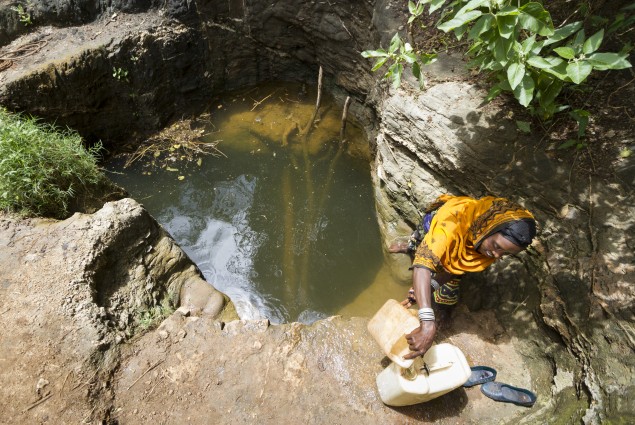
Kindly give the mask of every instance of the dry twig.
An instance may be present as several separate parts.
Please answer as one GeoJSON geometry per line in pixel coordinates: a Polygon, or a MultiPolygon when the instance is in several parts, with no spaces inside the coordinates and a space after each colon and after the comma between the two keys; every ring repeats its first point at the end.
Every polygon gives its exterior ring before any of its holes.
{"type": "Polygon", "coordinates": [[[0,61],[10,61],[19,60],[32,55],[36,53],[48,44],[48,41],[44,40],[28,43],[14,50],[5,53],[5,56],[0,57],[0,61]]]}
{"type": "Polygon", "coordinates": [[[129,390],[144,376],[150,371],[160,364],[164,362],[164,359],[162,359],[151,366],[141,375],[126,389],[129,390]]]}
{"type": "Polygon", "coordinates": [[[51,393],[36,402],[32,404],[23,410],[22,413],[24,413],[28,411],[41,404],[53,396],[53,393],[51,393]]]}
{"type": "Polygon", "coordinates": [[[348,110],[350,105],[351,100],[350,96],[347,96],[343,109],[343,111],[341,121],[340,138],[340,142],[344,142],[345,138],[345,134],[347,121],[348,110]]]}
{"type": "Polygon", "coordinates": [[[152,387],[150,390],[142,399],[147,399],[153,392],[156,387],[161,381],[164,377],[164,375],[160,375],[162,376],[158,377],[157,381],[152,387]]]}
{"type": "Polygon", "coordinates": [[[6,60],[0,59],[0,72],[4,71],[4,70],[8,69],[13,65],[13,61],[11,60],[6,60]]]}
{"type": "Polygon", "coordinates": [[[73,371],[72,370],[68,372],[64,380],[61,388],[60,389],[60,393],[63,390],[66,383],[70,375],[73,371]]]}
{"type": "Polygon", "coordinates": [[[88,381],[78,383],[76,386],[71,389],[71,391],[73,391],[78,388],[82,387],[82,386],[90,384],[92,381],[97,375],[99,371],[100,370],[96,370],[95,372],[88,381]]]}
{"type": "Polygon", "coordinates": [[[251,110],[249,111],[252,111],[258,106],[261,104],[270,97],[274,94],[275,94],[276,91],[273,92],[259,101],[254,100],[254,104],[251,110]]]}

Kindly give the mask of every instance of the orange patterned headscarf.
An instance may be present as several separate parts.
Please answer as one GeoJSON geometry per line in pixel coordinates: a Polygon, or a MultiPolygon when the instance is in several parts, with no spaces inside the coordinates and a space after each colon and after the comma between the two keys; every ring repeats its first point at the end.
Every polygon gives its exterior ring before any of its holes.
{"type": "Polygon", "coordinates": [[[478,272],[484,270],[496,260],[481,254],[476,250],[485,238],[498,231],[508,223],[528,219],[534,220],[533,215],[522,207],[504,198],[488,197],[478,199],[462,196],[441,195],[425,212],[438,209],[431,223],[430,228],[417,249],[413,263],[413,267],[425,267],[436,273],[445,271],[455,275],[461,275],[467,272],[478,272]]]}

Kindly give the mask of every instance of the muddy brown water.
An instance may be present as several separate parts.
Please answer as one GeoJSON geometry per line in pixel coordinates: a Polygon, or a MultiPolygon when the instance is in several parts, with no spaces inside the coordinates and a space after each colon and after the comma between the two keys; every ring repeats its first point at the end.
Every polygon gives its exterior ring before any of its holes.
{"type": "Polygon", "coordinates": [[[385,269],[370,177],[368,143],[359,127],[349,120],[346,129],[346,143],[340,141],[342,107],[324,94],[316,122],[306,137],[301,134],[315,110],[315,90],[301,85],[265,85],[226,95],[210,104],[209,111],[201,117],[207,122],[202,141],[219,140],[218,148],[225,156],[217,157],[208,156],[189,162],[176,160],[165,167],[153,166],[154,158],[137,161],[122,171],[122,159],[114,160],[107,165],[113,179],[140,201],[170,233],[199,267],[208,281],[231,298],[242,319],[268,318],[274,323],[297,321],[308,323],[335,314],[372,315],[388,297],[402,297],[404,290],[385,269]]]}

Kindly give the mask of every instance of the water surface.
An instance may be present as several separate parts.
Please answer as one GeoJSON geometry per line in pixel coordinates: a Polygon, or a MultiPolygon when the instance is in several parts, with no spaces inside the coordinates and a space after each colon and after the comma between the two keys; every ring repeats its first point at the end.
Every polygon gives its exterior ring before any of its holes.
{"type": "MultiPolygon", "coordinates": [[[[199,267],[208,281],[231,298],[242,319],[268,318],[274,323],[293,321],[310,322],[340,312],[361,296],[376,279],[384,264],[370,178],[368,144],[359,128],[349,121],[344,144],[340,138],[342,108],[328,98],[324,99],[316,123],[305,137],[302,132],[313,114],[315,100],[303,86],[260,86],[227,96],[210,105],[203,141],[220,140],[218,147],[225,157],[203,157],[201,161],[181,161],[176,150],[168,167],[152,166],[161,157],[137,161],[122,174],[112,174],[113,179],[140,201],[169,232],[199,267]]],[[[109,163],[109,169],[121,171],[123,158],[109,163]]],[[[370,305],[371,315],[385,297],[370,305]]],[[[394,291],[394,283],[386,286],[394,291]]]]}

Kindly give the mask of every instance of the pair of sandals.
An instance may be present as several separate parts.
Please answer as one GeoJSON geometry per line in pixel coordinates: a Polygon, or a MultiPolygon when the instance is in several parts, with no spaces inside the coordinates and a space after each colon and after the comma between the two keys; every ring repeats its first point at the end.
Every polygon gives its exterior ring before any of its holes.
{"type": "Polygon", "coordinates": [[[497,401],[512,403],[520,406],[531,407],[536,402],[537,396],[529,390],[515,387],[499,382],[494,382],[497,373],[495,369],[485,366],[473,366],[471,369],[471,374],[468,380],[462,387],[472,387],[476,385],[483,384],[481,387],[481,392],[488,397],[497,401]]]}

